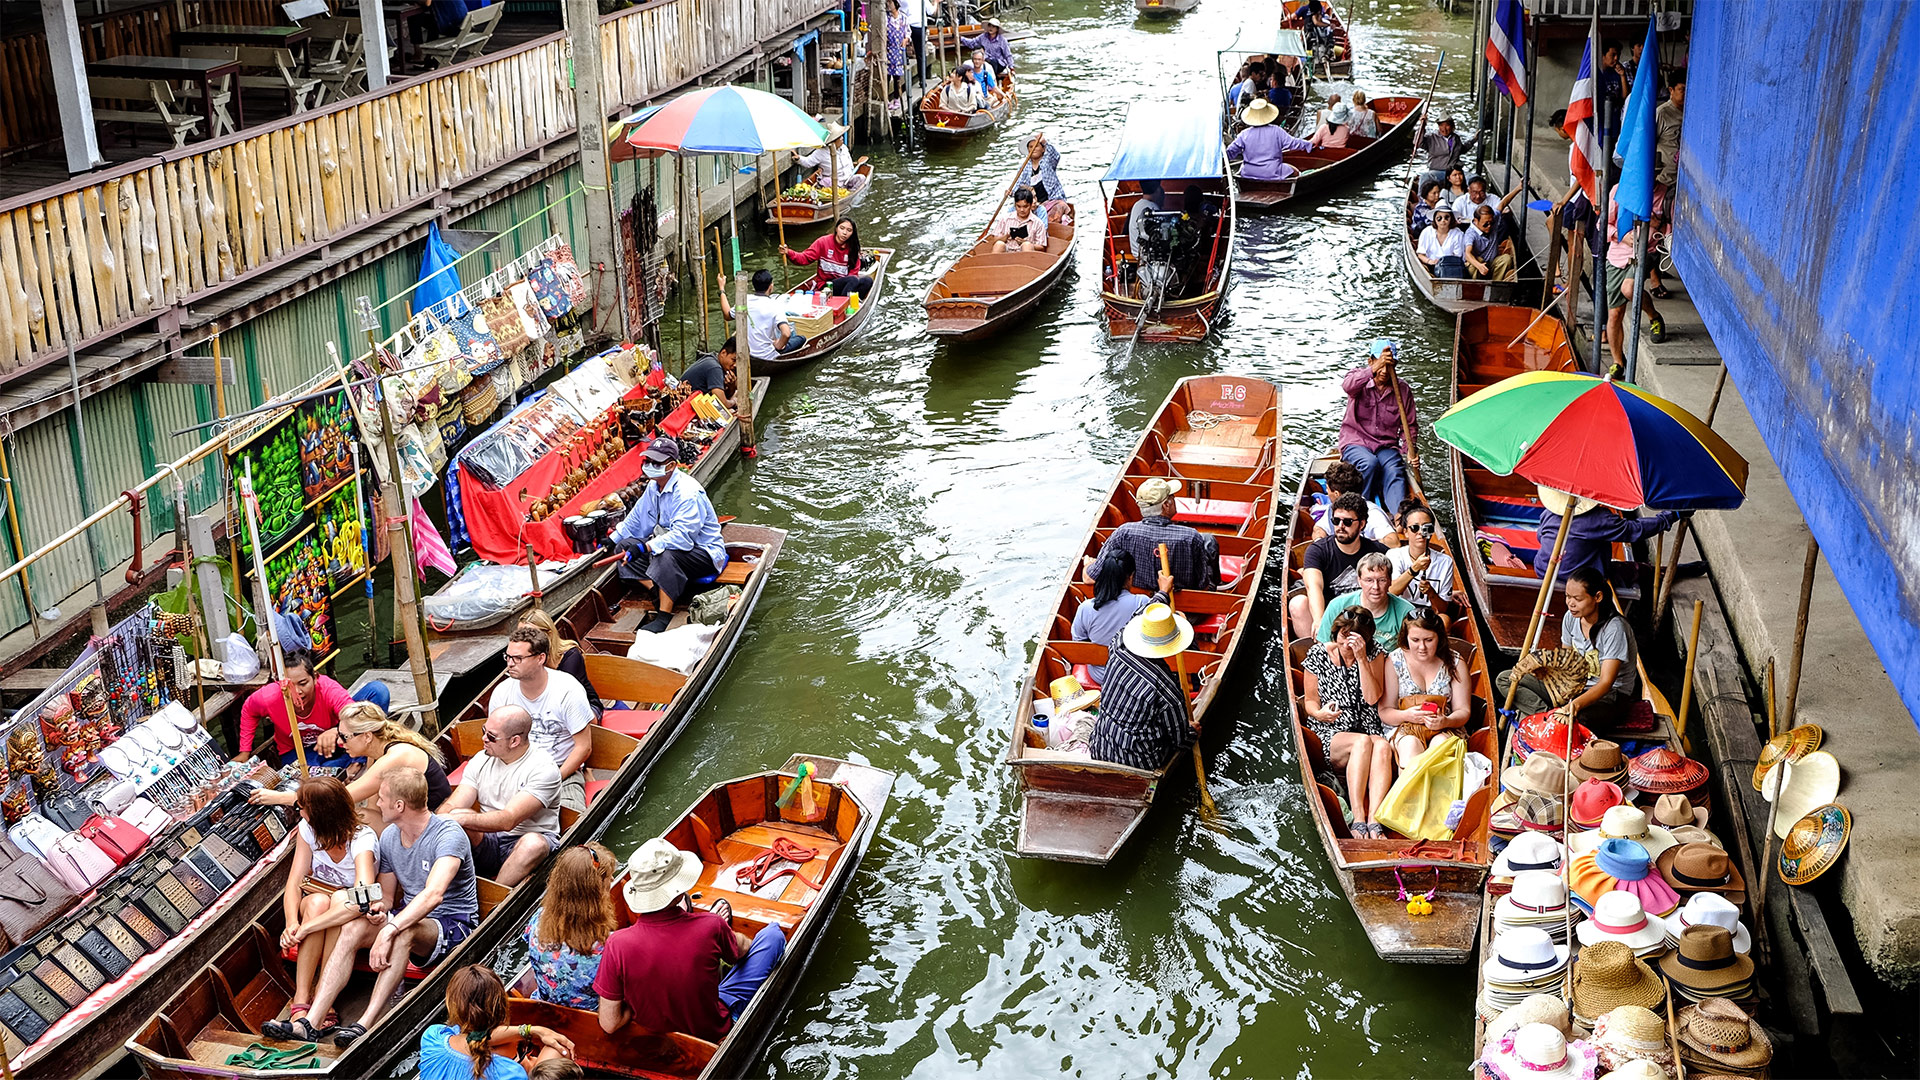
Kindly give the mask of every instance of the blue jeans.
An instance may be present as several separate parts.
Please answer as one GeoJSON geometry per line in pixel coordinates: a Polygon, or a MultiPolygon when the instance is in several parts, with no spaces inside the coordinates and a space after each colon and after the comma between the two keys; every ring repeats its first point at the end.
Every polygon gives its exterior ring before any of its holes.
{"type": "Polygon", "coordinates": [[[743,959],[730,970],[719,984],[719,998],[731,1017],[737,1020],[760,987],[768,978],[783,954],[786,941],[785,935],[777,924],[769,924],[756,935],[743,959]]]}
{"type": "Polygon", "coordinates": [[[776,346],[778,353],[787,353],[798,349],[805,344],[806,338],[796,331],[790,334],[785,343],[776,346]]]}
{"type": "Polygon", "coordinates": [[[1375,450],[1358,445],[1346,445],[1341,450],[1342,459],[1358,469],[1364,482],[1364,497],[1381,506],[1391,515],[1396,515],[1402,502],[1408,497],[1409,490],[1405,465],[1398,447],[1390,446],[1375,450]]]}

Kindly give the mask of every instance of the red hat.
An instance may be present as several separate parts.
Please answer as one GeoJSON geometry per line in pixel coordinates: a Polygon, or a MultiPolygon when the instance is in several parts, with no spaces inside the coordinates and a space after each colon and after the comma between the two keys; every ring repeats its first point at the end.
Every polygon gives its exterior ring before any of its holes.
{"type": "Polygon", "coordinates": [[[1589,778],[1573,791],[1566,817],[1573,825],[1586,829],[1597,828],[1608,809],[1624,803],[1625,797],[1621,788],[1612,782],[1589,778]]]}
{"type": "Polygon", "coordinates": [[[1593,732],[1578,723],[1573,724],[1573,744],[1569,753],[1567,728],[1563,718],[1552,712],[1540,712],[1525,717],[1516,724],[1517,735],[1532,750],[1550,752],[1565,759],[1577,758],[1593,739],[1593,732]]]}
{"type": "Polygon", "coordinates": [[[1639,791],[1658,794],[1687,792],[1702,785],[1707,778],[1707,768],[1702,764],[1666,747],[1660,747],[1630,759],[1628,767],[1630,783],[1639,791]]]}

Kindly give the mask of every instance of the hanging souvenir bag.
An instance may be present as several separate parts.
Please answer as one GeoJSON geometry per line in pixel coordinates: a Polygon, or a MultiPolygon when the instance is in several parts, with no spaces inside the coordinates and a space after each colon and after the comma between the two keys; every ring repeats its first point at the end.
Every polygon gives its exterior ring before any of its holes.
{"type": "Polygon", "coordinates": [[[47,864],[56,876],[78,895],[87,893],[113,873],[116,867],[109,856],[85,837],[77,833],[69,833],[57,843],[47,857],[47,864]]]}
{"type": "Polygon", "coordinates": [[[24,852],[9,841],[0,840],[0,932],[4,932],[8,948],[24,943],[77,902],[78,894],[66,885],[40,858],[24,852]]]}
{"type": "Polygon", "coordinates": [[[115,867],[123,866],[147,846],[150,840],[149,835],[123,818],[95,816],[79,832],[112,861],[115,867]]]}
{"type": "Polygon", "coordinates": [[[577,264],[569,244],[560,240],[553,250],[554,265],[566,288],[573,307],[578,310],[584,310],[590,305],[590,293],[586,282],[577,264]]]}
{"type": "Polygon", "coordinates": [[[552,254],[542,258],[529,273],[527,282],[543,316],[550,322],[567,314],[574,308],[570,292],[552,254]]]}
{"type": "Polygon", "coordinates": [[[482,299],[477,305],[479,314],[502,354],[510,356],[526,346],[530,341],[525,319],[515,307],[512,297],[503,288],[500,292],[482,299]]]}
{"type": "Polygon", "coordinates": [[[489,371],[503,360],[503,353],[490,329],[490,325],[463,293],[449,295],[446,302],[450,316],[446,327],[458,344],[467,372],[476,375],[489,371]]]}

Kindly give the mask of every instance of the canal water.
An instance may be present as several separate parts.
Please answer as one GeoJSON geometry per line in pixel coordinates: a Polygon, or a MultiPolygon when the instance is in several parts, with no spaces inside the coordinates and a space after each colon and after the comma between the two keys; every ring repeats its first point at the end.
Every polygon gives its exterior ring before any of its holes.
{"type": "MultiPolygon", "coordinates": [[[[1248,372],[1283,384],[1288,471],[1331,443],[1339,421],[1338,379],[1375,335],[1395,337],[1426,419],[1445,407],[1452,323],[1415,296],[1397,252],[1402,166],[1288,214],[1243,221],[1228,317],[1204,344],[1126,346],[1105,340],[1097,295],[1098,235],[1082,231],[1077,269],[1019,331],[980,344],[938,345],[924,334],[924,292],[991,214],[1030,132],[1043,129],[1063,150],[1060,174],[1084,221],[1098,223],[1098,178],[1111,159],[1129,102],[1170,99],[1214,107],[1216,56],[1246,20],[1271,20],[1274,4],[1213,0],[1171,24],[1137,22],[1126,0],[1040,2],[1015,45],[1022,97],[1007,130],[961,146],[876,151],[879,187],[857,212],[864,243],[898,250],[867,336],[827,361],[777,379],[761,420],[760,458],[733,466],[711,492],[721,513],[790,530],[790,538],[730,670],[652,775],[642,805],[615,824],[608,840],[622,854],[668,824],[710,784],[809,752],[865,760],[898,774],[886,822],[758,1070],[772,1076],[1460,1076],[1469,1059],[1471,970],[1387,965],[1375,957],[1336,884],[1308,816],[1288,736],[1274,586],[1204,740],[1225,828],[1201,828],[1192,781],[1180,777],[1114,865],[1099,869],[1012,858],[1017,806],[1004,757],[1012,708],[1031,648],[1105,486],[1176,379],[1199,373],[1248,372]]],[[[1468,22],[1411,0],[1354,9],[1358,84],[1369,91],[1425,93],[1440,48],[1448,52],[1439,98],[1466,108],[1468,22]]],[[[1444,455],[1429,442],[1426,477],[1438,497],[1445,491],[1444,455]]],[[[774,265],[768,236],[757,264],[774,265]]]]}

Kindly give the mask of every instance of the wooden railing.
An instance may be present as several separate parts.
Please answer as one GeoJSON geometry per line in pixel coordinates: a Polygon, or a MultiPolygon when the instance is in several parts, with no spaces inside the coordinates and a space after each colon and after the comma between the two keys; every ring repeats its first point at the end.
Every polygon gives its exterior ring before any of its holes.
{"type": "MultiPolygon", "coordinates": [[[[269,0],[160,0],[99,15],[83,16],[79,23],[84,58],[89,62],[125,54],[176,55],[175,31],[207,22],[274,24],[279,16],[276,4],[269,0]]],[[[47,40],[43,29],[37,28],[0,37],[0,154],[54,141],[60,137],[59,117],[49,65],[47,40]]]]}
{"type": "MultiPolygon", "coordinates": [[[[0,203],[0,381],[63,356],[69,342],[80,349],[397,214],[571,133],[574,125],[565,37],[557,33],[447,69],[429,73],[347,102],[81,177],[57,187],[0,203]]],[[[603,19],[601,41],[608,100],[636,105],[720,65],[754,45],[757,0],[662,0],[603,19]]],[[[829,0],[772,0],[771,7],[827,10],[829,0]]],[[[766,11],[757,23],[767,33],[766,11]]]]}

